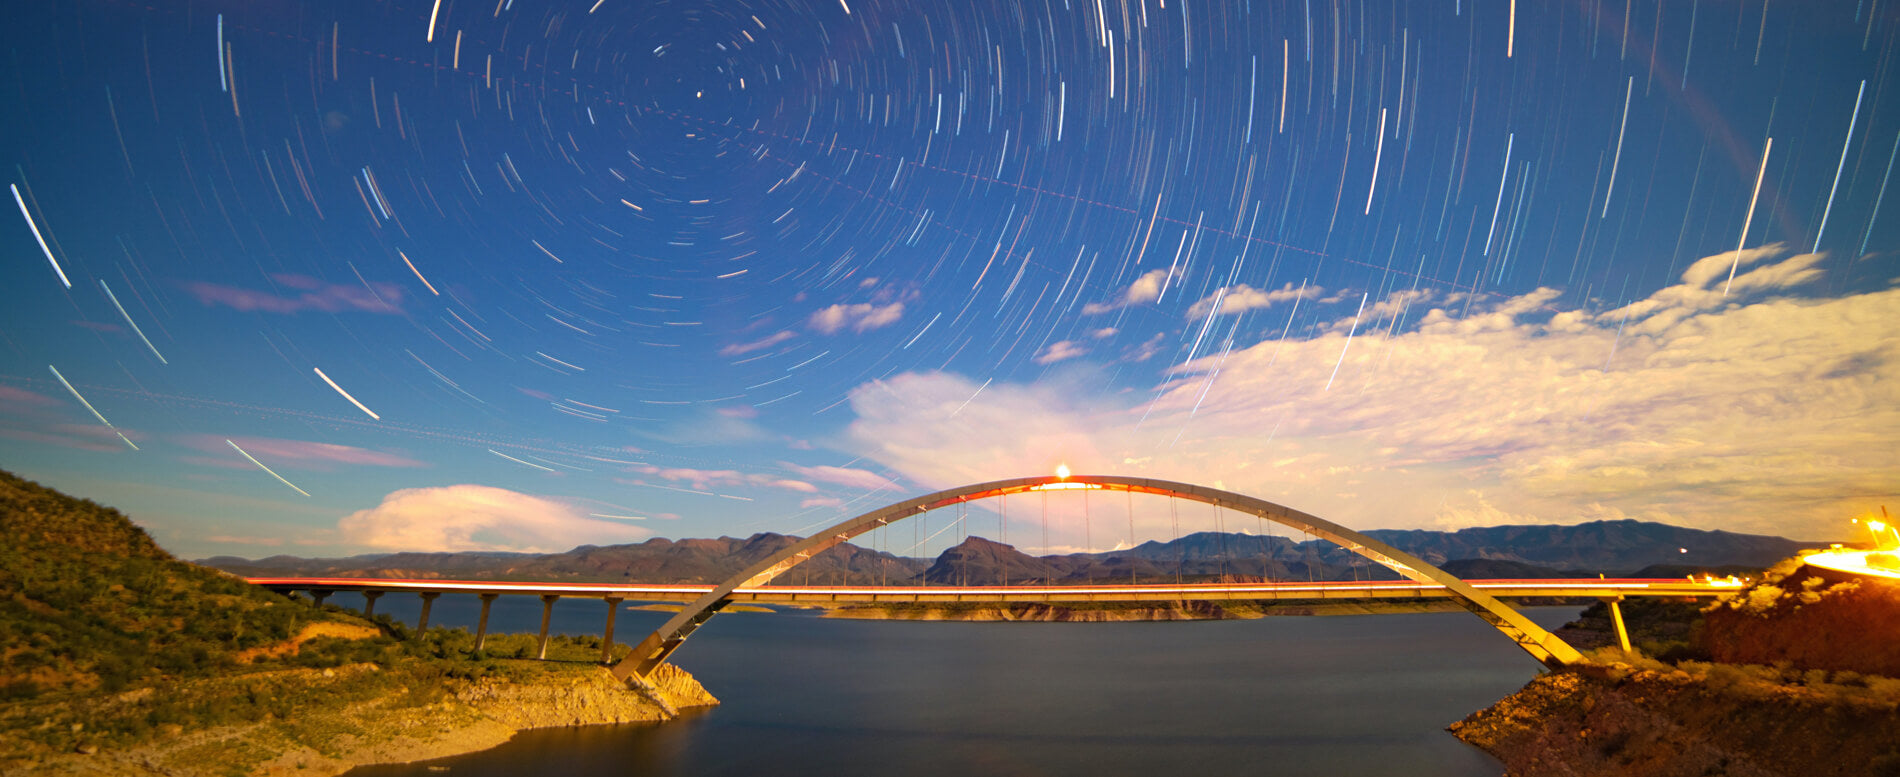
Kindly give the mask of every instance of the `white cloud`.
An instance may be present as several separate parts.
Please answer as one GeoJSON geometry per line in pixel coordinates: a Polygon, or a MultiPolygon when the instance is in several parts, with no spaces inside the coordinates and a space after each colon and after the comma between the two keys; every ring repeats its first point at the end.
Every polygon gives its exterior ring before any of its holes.
{"type": "Polygon", "coordinates": [[[377,507],[353,513],[339,520],[338,530],[346,542],[373,549],[426,552],[457,551],[559,552],[579,545],[635,542],[651,534],[648,530],[615,522],[590,518],[583,509],[565,503],[499,488],[466,484],[398,490],[387,495],[377,507]]]}
{"type": "Polygon", "coordinates": [[[1164,282],[1168,275],[1167,271],[1157,269],[1144,274],[1138,278],[1125,289],[1119,299],[1109,303],[1091,303],[1084,305],[1083,313],[1092,315],[1108,312],[1131,305],[1144,304],[1158,299],[1164,282]]]}
{"type": "Polygon", "coordinates": [[[1044,365],[1077,357],[1087,354],[1088,350],[1073,341],[1063,340],[1051,344],[1034,358],[1035,363],[1044,365]]]}
{"type": "MultiPolygon", "coordinates": [[[[846,431],[849,444],[873,460],[931,489],[1052,471],[1065,461],[1078,472],[1106,469],[1088,463],[1108,461],[1095,447],[1114,431],[1091,420],[1094,413],[1083,406],[1091,397],[1079,383],[1063,384],[1053,380],[1034,385],[994,384],[979,391],[982,384],[948,373],[908,373],[858,387],[850,396],[857,418],[846,431]]],[[[1120,415],[1117,408],[1102,411],[1108,418],[1120,415]]]]}
{"type": "Polygon", "coordinates": [[[1900,429],[1900,288],[1829,298],[1803,297],[1787,291],[1817,277],[1816,258],[1772,247],[1744,252],[1729,296],[1720,294],[1735,253],[1699,260],[1673,285],[1621,309],[1600,312],[1561,308],[1554,290],[1470,301],[1459,295],[1395,295],[1368,309],[1342,363],[1349,317],[1305,337],[1264,341],[1229,353],[1211,386],[1205,384],[1216,358],[1201,359],[1136,399],[1104,394],[1099,384],[993,384],[976,396],[973,382],[947,373],[906,373],[853,391],[849,439],[859,452],[911,480],[934,488],[1046,472],[1063,460],[1076,470],[1216,483],[1361,528],[1456,526],[1479,522],[1567,522],[1619,516],[1812,539],[1842,536],[1849,518],[1893,494],[1894,430],[1900,429]]]}
{"type": "Polygon", "coordinates": [[[734,356],[768,348],[795,337],[795,333],[788,330],[782,330],[766,337],[753,341],[728,345],[720,349],[719,354],[723,356],[734,356]]]}
{"type": "Polygon", "coordinates": [[[885,305],[877,305],[870,303],[846,304],[835,304],[813,313],[808,322],[812,329],[824,334],[834,334],[846,328],[861,332],[886,326],[899,320],[904,312],[904,302],[895,302],[885,305]]]}
{"type": "Polygon", "coordinates": [[[1324,292],[1320,287],[1313,285],[1294,286],[1290,282],[1280,289],[1267,291],[1255,289],[1245,283],[1219,290],[1196,302],[1189,310],[1188,317],[1198,319],[1208,315],[1217,297],[1221,300],[1220,314],[1231,315],[1297,299],[1314,299],[1324,292]]]}

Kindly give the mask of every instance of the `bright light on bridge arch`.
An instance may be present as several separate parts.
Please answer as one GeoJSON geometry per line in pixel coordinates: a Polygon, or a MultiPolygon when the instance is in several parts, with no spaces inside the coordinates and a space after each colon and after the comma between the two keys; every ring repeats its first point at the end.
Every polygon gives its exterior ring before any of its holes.
{"type": "Polygon", "coordinates": [[[1070,468],[1065,464],[1059,464],[1055,472],[1058,479],[1062,480],[1066,480],[1072,475],[1070,468]]]}

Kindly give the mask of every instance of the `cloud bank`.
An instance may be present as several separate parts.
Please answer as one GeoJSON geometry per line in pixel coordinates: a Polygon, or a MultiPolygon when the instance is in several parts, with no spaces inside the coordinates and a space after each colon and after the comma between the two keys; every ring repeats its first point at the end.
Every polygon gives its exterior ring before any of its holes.
{"type": "Polygon", "coordinates": [[[584,510],[561,502],[498,488],[468,484],[398,490],[387,495],[377,507],[352,513],[338,521],[339,534],[348,542],[379,550],[430,552],[484,551],[559,552],[584,544],[613,544],[637,541],[651,534],[646,529],[589,517],[584,510]]]}
{"type": "Polygon", "coordinates": [[[1306,336],[1273,339],[1169,369],[1155,390],[1135,399],[1103,394],[1099,382],[988,386],[948,373],[907,373],[854,390],[847,447],[928,488],[1051,471],[1061,461],[1080,472],[1144,475],[1227,487],[1363,528],[1444,527],[1633,517],[1701,527],[1819,539],[1846,535],[1850,518],[1896,495],[1894,430],[1900,429],[1900,289],[1818,298],[1793,292],[1819,276],[1819,257],[1774,246],[1708,257],[1687,268],[1679,283],[1620,308],[1601,311],[1555,308],[1558,292],[1545,289],[1514,297],[1473,300],[1457,294],[1407,293],[1370,304],[1348,349],[1347,332],[1357,300],[1306,336]]]}

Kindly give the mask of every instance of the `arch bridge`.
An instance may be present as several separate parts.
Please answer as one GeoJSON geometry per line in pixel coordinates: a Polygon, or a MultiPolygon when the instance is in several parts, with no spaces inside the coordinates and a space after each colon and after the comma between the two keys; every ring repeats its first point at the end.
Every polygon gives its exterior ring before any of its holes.
{"type": "Polygon", "coordinates": [[[1083,490],[1150,494],[1201,502],[1268,520],[1327,540],[1420,583],[1443,587],[1449,596],[1494,627],[1546,667],[1557,668],[1582,660],[1577,650],[1497,598],[1420,559],[1349,528],[1285,506],[1229,491],[1167,480],[1096,475],[1001,480],[958,487],[918,497],[867,512],[823,530],[738,573],[692,602],[634,647],[632,653],[611,668],[615,677],[625,681],[648,678],[693,632],[733,600],[740,588],[755,589],[820,553],[875,529],[936,509],[984,499],[1020,493],[1083,490]]]}

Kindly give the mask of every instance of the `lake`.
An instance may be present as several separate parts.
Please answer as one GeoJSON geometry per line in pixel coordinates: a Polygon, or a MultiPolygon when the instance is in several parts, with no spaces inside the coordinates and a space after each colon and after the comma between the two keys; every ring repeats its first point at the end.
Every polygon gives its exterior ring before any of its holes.
{"type": "MultiPolygon", "coordinates": [[[[448,759],[354,770],[351,777],[439,774],[578,777],[644,775],[1052,775],[1403,775],[1407,777],[1497,777],[1501,765],[1443,731],[1446,725],[1516,690],[1538,672],[1539,665],[1486,623],[1464,612],[1320,617],[1275,617],[1249,621],[1066,624],[855,621],[789,614],[730,613],[712,620],[673,656],[723,702],[721,707],[660,726],[605,726],[525,732],[500,748],[448,759]]],[[[537,629],[541,604],[534,597],[502,597],[490,619],[494,632],[537,629]]],[[[605,605],[597,600],[561,600],[553,628],[568,633],[598,633],[605,605]]],[[[433,607],[432,624],[472,627],[479,607],[474,597],[445,596],[433,607]]],[[[618,619],[617,639],[635,642],[668,614],[627,611],[618,619]]],[[[1575,616],[1578,608],[1533,608],[1526,614],[1551,628],[1575,616]]],[[[377,608],[415,623],[414,597],[388,596],[377,608]]],[[[355,606],[355,595],[340,594],[337,601],[355,606]]]]}

